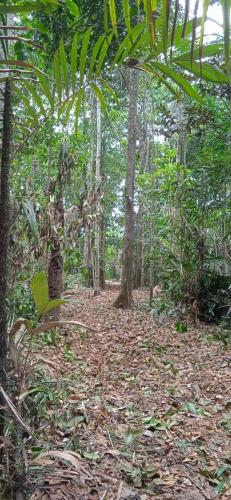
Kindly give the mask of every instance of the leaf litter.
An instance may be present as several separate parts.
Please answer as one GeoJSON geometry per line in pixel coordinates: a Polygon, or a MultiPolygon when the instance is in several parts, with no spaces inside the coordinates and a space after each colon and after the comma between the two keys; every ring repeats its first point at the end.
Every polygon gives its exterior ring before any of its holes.
{"type": "Polygon", "coordinates": [[[42,356],[50,361],[47,367],[47,383],[54,388],[43,404],[42,422],[37,430],[37,442],[35,447],[31,447],[29,471],[31,499],[59,499],[102,500],[119,499],[136,500],[163,499],[194,500],[219,498],[224,499],[231,498],[231,452],[229,441],[231,434],[231,402],[229,346],[217,341],[211,342],[212,326],[187,324],[187,332],[177,329],[174,321],[167,319],[160,323],[142,304],[148,301],[146,291],[135,291],[135,306],[133,310],[125,311],[115,309],[112,304],[117,292],[112,288],[101,293],[100,297],[94,298],[87,290],[75,290],[74,295],[80,302],[66,304],[62,309],[63,316],[71,320],[77,320],[89,326],[92,330],[65,330],[55,346],[43,345],[42,356]]]}

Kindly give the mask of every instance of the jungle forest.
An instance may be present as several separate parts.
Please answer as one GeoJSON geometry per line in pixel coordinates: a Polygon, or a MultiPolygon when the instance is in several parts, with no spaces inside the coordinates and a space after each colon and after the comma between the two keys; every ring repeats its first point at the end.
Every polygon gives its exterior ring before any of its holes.
{"type": "Polygon", "coordinates": [[[0,425],[0,500],[196,500],[231,499],[231,174],[231,105],[230,0],[0,0],[0,425]]]}

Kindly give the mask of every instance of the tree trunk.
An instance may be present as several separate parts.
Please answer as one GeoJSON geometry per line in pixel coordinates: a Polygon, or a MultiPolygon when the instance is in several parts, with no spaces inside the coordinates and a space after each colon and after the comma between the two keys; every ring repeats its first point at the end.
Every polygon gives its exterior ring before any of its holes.
{"type": "Polygon", "coordinates": [[[90,96],[90,121],[89,125],[90,133],[89,159],[88,160],[86,176],[86,202],[85,229],[84,245],[83,256],[83,263],[88,272],[88,287],[92,286],[93,282],[92,269],[93,268],[92,263],[91,241],[92,239],[92,223],[90,218],[92,206],[92,187],[93,173],[94,151],[94,131],[95,109],[95,102],[94,93],[92,92],[90,96]]]}
{"type": "MultiPolygon", "coordinates": [[[[8,343],[7,320],[7,300],[8,278],[8,250],[9,242],[10,218],[10,204],[9,183],[11,159],[11,146],[12,124],[11,84],[9,79],[8,79],[5,86],[4,99],[3,121],[2,144],[0,190],[0,383],[5,387],[6,377],[6,366],[8,343]]],[[[3,436],[4,432],[4,415],[1,409],[0,411],[0,436],[3,436]]],[[[5,403],[0,395],[0,407],[3,407],[5,403]]]]}
{"type": "Polygon", "coordinates": [[[128,146],[127,169],[125,185],[125,224],[124,237],[123,260],[121,286],[121,291],[114,304],[116,307],[129,308],[133,305],[133,299],[132,295],[133,281],[132,277],[133,269],[133,243],[134,221],[134,190],[135,170],[136,148],[137,110],[138,88],[138,72],[135,70],[130,70],[129,93],[129,105],[128,128],[128,146]]]}
{"type": "MultiPolygon", "coordinates": [[[[60,230],[64,229],[64,217],[63,194],[63,186],[65,174],[65,158],[67,153],[65,144],[62,144],[61,147],[59,160],[58,173],[55,189],[55,201],[53,219],[51,222],[50,235],[51,251],[48,266],[48,275],[49,297],[51,300],[60,298],[63,290],[63,258],[61,254],[60,230]]],[[[49,314],[49,318],[52,319],[58,320],[60,316],[60,308],[56,308],[49,314]]]]}
{"type": "Polygon", "coordinates": [[[100,294],[100,270],[101,236],[101,156],[102,138],[101,115],[101,108],[99,100],[97,98],[97,124],[96,147],[96,181],[95,185],[96,195],[96,212],[95,235],[95,244],[94,275],[94,295],[96,296],[100,294]]]}

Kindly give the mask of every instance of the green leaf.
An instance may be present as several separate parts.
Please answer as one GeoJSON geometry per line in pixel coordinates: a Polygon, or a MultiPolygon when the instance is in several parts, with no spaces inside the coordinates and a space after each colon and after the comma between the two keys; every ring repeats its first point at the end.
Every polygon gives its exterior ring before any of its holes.
{"type": "Polygon", "coordinates": [[[66,5],[69,11],[73,16],[78,17],[79,17],[80,13],[79,9],[75,2],[72,0],[64,0],[66,1],[66,5]]]}
{"type": "MultiPolygon", "coordinates": [[[[203,48],[203,58],[217,55],[221,54],[219,53],[224,50],[224,45],[219,43],[212,43],[214,44],[205,45],[203,48]]],[[[191,52],[186,52],[188,53],[183,53],[182,55],[178,56],[174,59],[175,62],[179,61],[184,60],[192,62],[191,61],[191,52]]],[[[200,50],[201,49],[198,48],[194,49],[193,56],[194,60],[199,60],[200,58],[200,50]]]]}
{"type": "Polygon", "coordinates": [[[55,81],[58,97],[61,102],[62,94],[62,86],[60,70],[60,62],[59,51],[58,49],[55,53],[54,58],[54,71],[55,81]]]}
{"type": "Polygon", "coordinates": [[[109,9],[110,15],[112,26],[115,32],[116,36],[118,36],[117,29],[117,21],[116,14],[115,1],[113,0],[109,0],[109,9]]]}
{"type": "Polygon", "coordinates": [[[65,300],[61,299],[55,299],[50,301],[49,298],[48,281],[45,272],[38,272],[32,279],[32,291],[36,307],[38,312],[38,316],[40,317],[45,314],[56,308],[66,302],[65,300]]]}
{"type": "Polygon", "coordinates": [[[181,61],[175,60],[176,64],[194,74],[206,80],[210,81],[214,83],[227,84],[231,81],[230,80],[226,74],[215,68],[211,65],[207,63],[202,62],[202,63],[197,62],[181,61]]]}
{"type": "Polygon", "coordinates": [[[124,11],[125,22],[129,36],[131,36],[131,26],[130,9],[130,5],[129,0],[123,0],[123,13],[124,11]]]}
{"type": "MultiPolygon", "coordinates": [[[[45,1],[40,1],[42,2],[36,1],[38,2],[25,2],[20,4],[12,5],[4,5],[0,6],[0,14],[15,13],[23,13],[27,12],[31,13],[31,12],[39,10],[44,11],[44,8],[49,5],[49,3],[45,1]]],[[[58,5],[58,1],[54,0],[50,5],[51,9],[52,7],[56,7],[58,5]]]]}
{"type": "Polygon", "coordinates": [[[68,124],[70,113],[73,108],[76,98],[76,95],[74,95],[69,101],[67,105],[66,110],[64,121],[65,127],[68,124]]]}
{"type": "Polygon", "coordinates": [[[105,39],[105,35],[103,34],[102,36],[101,34],[94,46],[92,52],[90,60],[89,67],[88,79],[90,80],[92,76],[95,63],[100,49],[105,39]]]}
{"type": "Polygon", "coordinates": [[[29,93],[33,98],[40,111],[43,115],[44,116],[46,116],[46,114],[41,97],[40,96],[37,92],[33,85],[30,83],[26,81],[24,81],[24,85],[26,89],[27,89],[29,93]]]}
{"type": "Polygon", "coordinates": [[[60,299],[56,299],[49,301],[49,302],[46,306],[42,313],[43,315],[46,314],[51,311],[55,309],[61,305],[67,302],[66,300],[60,299]]]}
{"type": "Polygon", "coordinates": [[[176,322],[175,327],[177,332],[179,333],[183,333],[187,332],[187,324],[181,321],[177,321],[179,322],[176,322]]]}
{"type": "Polygon", "coordinates": [[[158,62],[152,62],[153,66],[163,73],[165,75],[175,82],[185,93],[194,99],[200,102],[200,103],[204,103],[203,99],[187,81],[185,78],[175,71],[168,66],[158,62]]]}
{"type": "Polygon", "coordinates": [[[31,104],[28,96],[23,93],[17,88],[16,90],[21,100],[24,104],[25,106],[26,112],[30,117],[34,123],[33,124],[34,126],[38,126],[39,121],[38,120],[38,116],[36,111],[32,105],[31,104]]]}
{"type": "Polygon", "coordinates": [[[54,104],[54,100],[51,92],[49,86],[48,81],[49,80],[42,75],[39,75],[39,80],[44,94],[48,100],[52,108],[53,108],[54,104]]]}
{"type": "Polygon", "coordinates": [[[156,33],[155,24],[156,22],[154,18],[153,20],[153,11],[155,14],[156,10],[156,0],[143,0],[145,13],[146,15],[146,19],[147,29],[149,33],[150,43],[152,49],[155,49],[156,43],[156,33]]]}
{"type": "MultiPolygon", "coordinates": [[[[143,30],[145,26],[144,22],[137,24],[131,31],[131,36],[127,35],[121,43],[119,47],[115,56],[114,61],[115,64],[123,62],[128,53],[131,58],[132,53],[136,51],[137,50],[137,46],[136,42],[139,36],[143,30]]],[[[146,33],[145,32],[146,38],[146,43],[148,39],[148,34],[146,33]]]]}
{"type": "Polygon", "coordinates": [[[65,89],[67,97],[69,94],[69,87],[68,70],[68,66],[66,54],[65,50],[64,43],[63,39],[61,39],[59,47],[59,51],[60,61],[62,73],[64,84],[65,89]]]}
{"type": "Polygon", "coordinates": [[[38,312],[39,317],[41,316],[44,310],[48,304],[49,302],[48,281],[45,273],[43,272],[38,272],[32,279],[32,291],[34,299],[35,304],[38,312]]]}
{"type": "Polygon", "coordinates": [[[101,71],[101,69],[105,59],[107,51],[111,42],[113,35],[112,33],[104,42],[101,48],[99,56],[95,73],[96,77],[98,77],[101,71]]]}
{"type": "Polygon", "coordinates": [[[80,57],[80,85],[82,85],[84,77],[84,73],[86,64],[87,53],[89,41],[92,29],[90,28],[85,34],[83,40],[80,57]]]}
{"type": "Polygon", "coordinates": [[[167,60],[167,56],[168,34],[168,28],[169,8],[169,0],[162,0],[161,5],[162,3],[162,8],[160,16],[161,24],[161,30],[163,49],[164,55],[166,60],[167,60]]]}
{"type": "Polygon", "coordinates": [[[71,50],[71,66],[72,82],[72,86],[73,92],[75,89],[77,72],[78,51],[78,33],[75,33],[75,34],[73,38],[71,50]]]}

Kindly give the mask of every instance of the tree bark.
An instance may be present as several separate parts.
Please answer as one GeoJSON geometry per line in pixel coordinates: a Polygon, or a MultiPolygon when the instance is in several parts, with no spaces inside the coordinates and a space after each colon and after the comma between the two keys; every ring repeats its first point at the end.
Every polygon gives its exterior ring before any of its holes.
{"type": "Polygon", "coordinates": [[[125,186],[125,224],[124,237],[123,260],[122,270],[121,289],[119,295],[114,303],[115,306],[126,309],[132,307],[133,303],[132,291],[133,287],[133,244],[134,222],[134,189],[135,171],[136,149],[137,117],[138,82],[138,71],[134,70],[130,70],[129,79],[129,104],[128,127],[128,144],[127,167],[125,186]]]}
{"type": "Polygon", "coordinates": [[[96,296],[100,294],[100,269],[101,237],[101,160],[102,138],[101,115],[101,108],[99,100],[97,99],[97,122],[96,145],[96,180],[95,184],[96,194],[96,212],[95,235],[95,247],[94,270],[94,295],[96,296]]]}
{"type": "MultiPolygon", "coordinates": [[[[63,230],[64,226],[64,217],[63,194],[63,186],[65,174],[66,145],[62,143],[60,151],[58,170],[58,174],[55,189],[56,192],[55,197],[55,203],[54,208],[53,221],[51,221],[50,236],[51,250],[48,265],[48,277],[49,297],[51,300],[60,298],[63,290],[63,258],[61,253],[60,230],[63,230]]],[[[55,308],[49,315],[49,319],[54,319],[58,320],[60,316],[60,308],[55,308]]]]}
{"type": "Polygon", "coordinates": [[[88,273],[88,287],[92,286],[93,277],[92,274],[92,254],[91,250],[92,230],[92,225],[91,218],[88,217],[91,215],[92,203],[92,189],[93,173],[94,151],[94,131],[95,109],[95,102],[94,93],[92,92],[90,96],[90,123],[89,121],[90,136],[89,157],[87,166],[86,179],[86,205],[85,228],[84,246],[83,253],[83,266],[87,269],[88,273]]]}
{"type": "MultiPolygon", "coordinates": [[[[8,79],[5,86],[4,99],[3,121],[2,144],[0,190],[0,383],[5,387],[6,375],[6,365],[8,345],[7,318],[7,302],[8,280],[8,256],[11,212],[10,209],[10,197],[9,184],[11,160],[12,117],[11,81],[8,79]]],[[[3,436],[4,432],[4,416],[1,409],[0,411],[0,436],[3,436]]],[[[5,406],[0,395],[0,407],[5,406]]]]}

